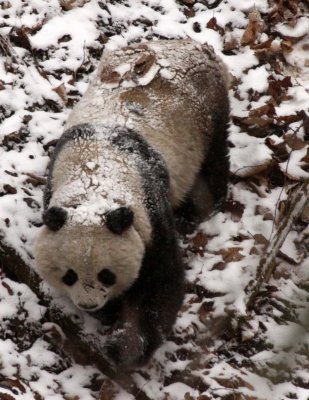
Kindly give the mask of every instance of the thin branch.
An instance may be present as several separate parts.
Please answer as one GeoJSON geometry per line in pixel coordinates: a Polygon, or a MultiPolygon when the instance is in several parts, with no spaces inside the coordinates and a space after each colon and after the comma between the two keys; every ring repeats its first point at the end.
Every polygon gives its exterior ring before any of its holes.
{"type": "Polygon", "coordinates": [[[247,311],[251,308],[258,294],[263,283],[268,282],[276,267],[275,259],[283,243],[291,229],[294,222],[300,215],[305,206],[308,202],[309,194],[309,178],[300,185],[294,188],[290,196],[286,213],[280,222],[276,232],[269,243],[264,256],[262,258],[258,266],[255,280],[250,281],[246,289],[246,292],[248,296],[247,307],[247,311]]]}

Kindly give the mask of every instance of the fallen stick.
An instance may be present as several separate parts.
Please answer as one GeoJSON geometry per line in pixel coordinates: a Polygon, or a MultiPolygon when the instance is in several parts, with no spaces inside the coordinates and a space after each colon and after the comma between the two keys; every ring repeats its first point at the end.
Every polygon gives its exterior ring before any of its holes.
{"type": "Polygon", "coordinates": [[[272,275],[276,267],[275,259],[283,243],[291,229],[294,222],[300,215],[305,206],[308,202],[309,194],[309,178],[300,185],[296,187],[292,192],[288,201],[286,213],[279,223],[277,230],[272,239],[269,243],[265,252],[265,254],[262,258],[257,268],[256,276],[255,280],[251,280],[247,286],[246,291],[248,298],[247,305],[247,310],[250,310],[258,294],[263,283],[267,283],[272,275]]]}
{"type": "Polygon", "coordinates": [[[47,315],[51,322],[59,325],[66,337],[65,341],[60,343],[61,348],[78,362],[84,364],[95,364],[100,370],[105,375],[126,390],[137,400],[152,400],[142,390],[137,387],[130,373],[116,373],[111,367],[106,359],[104,359],[100,346],[100,341],[97,336],[83,332],[82,326],[73,321],[68,315],[66,315],[54,305],[51,297],[41,290],[41,280],[37,273],[28,265],[22,259],[16,251],[8,246],[4,243],[0,241],[0,261],[1,269],[11,278],[27,285],[36,295],[39,299],[42,305],[46,306],[48,310],[47,315]]]}

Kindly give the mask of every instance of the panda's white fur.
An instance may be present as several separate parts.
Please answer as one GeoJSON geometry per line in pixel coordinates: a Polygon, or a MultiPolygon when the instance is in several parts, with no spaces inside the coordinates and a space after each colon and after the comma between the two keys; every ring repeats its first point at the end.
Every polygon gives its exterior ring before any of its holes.
{"type": "Polygon", "coordinates": [[[56,242],[54,239],[55,233],[46,229],[42,234],[36,250],[36,257],[39,262],[41,275],[53,286],[62,290],[68,294],[77,307],[90,311],[95,311],[103,307],[108,300],[124,292],[137,279],[145,250],[145,244],[135,229],[130,229],[122,235],[116,237],[104,226],[86,226],[82,225],[77,230],[75,226],[65,227],[58,232],[56,242]],[[98,280],[98,273],[107,265],[117,276],[117,283],[110,288],[105,287],[98,280]],[[70,266],[78,273],[79,280],[72,286],[66,285],[61,281],[70,266]]]}
{"type": "Polygon", "coordinates": [[[99,133],[90,138],[81,136],[76,138],[73,143],[69,142],[65,144],[55,160],[52,180],[53,194],[48,207],[59,206],[71,209],[69,225],[101,225],[100,214],[104,215],[104,213],[120,206],[130,206],[135,213],[134,226],[144,243],[150,239],[151,227],[143,202],[144,198],[140,173],[134,161],[109,142],[105,137],[111,133],[105,126],[97,125],[99,133]]]}
{"type": "Polygon", "coordinates": [[[145,363],[171,329],[183,297],[183,266],[177,241],[172,210],[194,206],[203,213],[211,209],[212,205],[226,194],[228,167],[226,132],[228,117],[227,73],[224,66],[208,45],[200,45],[189,40],[172,40],[139,44],[104,55],[86,93],[72,111],[65,126],[65,132],[57,144],[51,163],[48,182],[44,197],[45,209],[43,220],[45,224],[36,240],[35,255],[38,270],[47,281],[66,292],[77,306],[84,310],[97,311],[102,319],[105,314],[122,331],[107,342],[107,356],[117,365],[133,366],[145,363]],[[115,281],[106,285],[100,277],[103,270],[111,274],[115,281]]]}
{"type": "Polygon", "coordinates": [[[108,126],[123,126],[134,130],[143,136],[147,141],[165,160],[170,176],[170,200],[173,206],[178,206],[192,187],[205,156],[205,151],[209,146],[215,127],[212,117],[223,104],[222,98],[226,97],[226,87],[228,83],[228,74],[225,66],[209,46],[199,44],[189,40],[170,40],[149,42],[114,51],[103,56],[94,78],[85,94],[69,115],[66,128],[82,123],[102,124],[102,122],[108,126]]]}
{"type": "Polygon", "coordinates": [[[140,174],[134,162],[104,138],[111,132],[102,126],[99,134],[89,138],[82,135],[64,145],[54,162],[52,178],[53,193],[48,207],[64,207],[68,214],[66,223],[62,230],[55,232],[46,227],[42,231],[36,245],[36,258],[40,273],[52,285],[66,292],[78,308],[94,311],[104,306],[107,301],[125,291],[137,278],[147,243],[151,236],[151,225],[143,203],[144,197],[140,174]],[[115,209],[120,206],[129,206],[134,213],[133,226],[121,235],[114,235],[104,223],[104,214],[108,211],[115,209]],[[110,288],[104,287],[96,278],[105,265],[117,276],[117,283],[110,288]],[[71,266],[78,274],[79,278],[75,285],[69,286],[62,283],[62,278],[71,266]]]}

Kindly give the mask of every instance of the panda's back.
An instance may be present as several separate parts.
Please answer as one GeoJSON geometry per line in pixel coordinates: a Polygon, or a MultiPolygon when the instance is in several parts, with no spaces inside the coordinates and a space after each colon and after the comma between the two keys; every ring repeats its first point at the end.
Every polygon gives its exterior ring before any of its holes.
{"type": "Polygon", "coordinates": [[[119,126],[132,129],[144,137],[147,141],[165,160],[170,175],[172,204],[177,205],[189,190],[200,167],[214,127],[213,116],[218,108],[222,107],[227,100],[227,85],[225,68],[209,47],[187,40],[173,40],[139,44],[105,54],[100,63],[94,79],[83,97],[72,111],[67,122],[66,129],[76,124],[89,123],[96,125],[104,125],[111,128],[119,126]]]}

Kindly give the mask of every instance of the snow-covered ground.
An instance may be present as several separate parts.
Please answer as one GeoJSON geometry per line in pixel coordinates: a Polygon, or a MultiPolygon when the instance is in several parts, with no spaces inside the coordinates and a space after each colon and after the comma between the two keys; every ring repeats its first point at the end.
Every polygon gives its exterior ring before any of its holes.
{"type": "MultiPolygon", "coordinates": [[[[134,381],[149,398],[158,400],[263,399],[309,399],[309,306],[308,211],[301,216],[288,236],[276,260],[277,268],[269,283],[263,288],[249,316],[246,312],[246,285],[255,275],[257,266],[284,213],[293,187],[309,177],[309,10],[307,2],[252,0],[201,1],[187,0],[127,0],[123,1],[73,0],[10,0],[0,3],[0,240],[16,250],[26,263],[32,265],[32,244],[41,224],[41,216],[43,179],[50,154],[72,106],[86,90],[87,84],[104,49],[112,50],[136,41],[189,37],[201,43],[209,42],[228,65],[231,76],[231,125],[230,129],[231,181],[230,194],[225,213],[219,213],[201,225],[197,233],[181,242],[187,266],[187,295],[172,336],[156,353],[148,367],[134,373],[134,381]]],[[[134,399],[120,387],[113,387],[94,366],[80,366],[55,346],[50,338],[58,329],[46,319],[46,309],[26,285],[15,282],[1,273],[0,281],[0,399],[46,399],[51,400],[134,399]],[[105,382],[100,395],[98,388],[105,382]]],[[[72,313],[72,305],[62,297],[59,302],[72,313]]]]}

